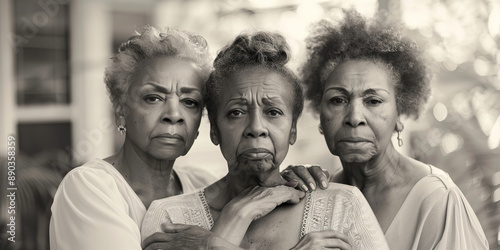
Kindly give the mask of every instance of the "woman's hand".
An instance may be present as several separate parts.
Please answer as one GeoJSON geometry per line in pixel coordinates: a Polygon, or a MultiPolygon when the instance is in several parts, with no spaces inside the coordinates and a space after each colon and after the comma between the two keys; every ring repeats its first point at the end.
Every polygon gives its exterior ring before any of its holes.
{"type": "Polygon", "coordinates": [[[305,193],[301,191],[287,186],[267,187],[256,186],[248,188],[243,191],[223,208],[212,230],[215,234],[227,240],[234,245],[239,246],[251,222],[260,218],[266,215],[280,205],[284,203],[288,203],[297,204],[305,195],[305,193]]]}
{"type": "Polygon", "coordinates": [[[256,186],[245,189],[239,195],[229,202],[226,206],[233,210],[238,211],[240,216],[245,219],[256,220],[266,215],[280,205],[284,203],[288,203],[295,204],[300,202],[300,199],[304,197],[305,193],[299,190],[286,186],[267,187],[256,186]]]}
{"type": "Polygon", "coordinates": [[[233,245],[221,238],[215,235],[210,231],[197,226],[180,224],[162,224],[163,233],[158,232],[150,236],[143,241],[142,246],[144,250],[153,250],[162,249],[160,250],[177,249],[181,250],[184,249],[241,249],[237,246],[233,245]]]}
{"type": "Polygon", "coordinates": [[[291,250],[304,250],[329,249],[333,249],[350,250],[351,248],[349,241],[347,236],[339,232],[330,230],[328,231],[312,232],[305,235],[291,250]]]}
{"type": "Polygon", "coordinates": [[[307,165],[289,165],[286,169],[281,172],[283,178],[288,181],[287,185],[298,188],[303,191],[315,190],[318,185],[321,189],[325,189],[328,187],[329,177],[329,173],[325,170],[323,170],[320,166],[314,165],[309,166],[307,165]],[[290,183],[295,184],[295,186],[290,185],[290,183]]]}

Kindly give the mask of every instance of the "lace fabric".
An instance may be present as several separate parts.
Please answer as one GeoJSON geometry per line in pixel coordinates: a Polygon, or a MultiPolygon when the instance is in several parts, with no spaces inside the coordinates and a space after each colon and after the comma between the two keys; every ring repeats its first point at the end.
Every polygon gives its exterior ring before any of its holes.
{"type": "MultiPolygon", "coordinates": [[[[352,249],[388,249],[384,236],[373,213],[368,204],[357,188],[348,186],[340,188],[330,188],[326,190],[319,190],[307,193],[300,233],[300,239],[310,232],[329,230],[337,231],[347,235],[351,243],[352,249]]],[[[142,227],[142,235],[143,239],[156,232],[161,232],[161,223],[166,222],[196,225],[209,230],[213,227],[214,223],[206,198],[204,189],[192,194],[177,196],[158,201],[153,202],[145,217],[142,227]]]]}

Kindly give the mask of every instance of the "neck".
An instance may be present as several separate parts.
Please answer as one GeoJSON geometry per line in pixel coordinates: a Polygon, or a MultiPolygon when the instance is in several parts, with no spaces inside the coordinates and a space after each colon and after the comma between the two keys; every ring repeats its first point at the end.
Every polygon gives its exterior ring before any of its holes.
{"type": "Polygon", "coordinates": [[[398,180],[401,164],[403,158],[401,154],[395,150],[391,143],[385,150],[368,161],[361,163],[355,163],[342,161],[342,166],[343,166],[347,182],[358,187],[362,192],[367,189],[374,187],[379,188],[392,185],[398,180]]]}
{"type": "Polygon", "coordinates": [[[140,150],[127,139],[126,139],[122,148],[114,157],[110,157],[109,160],[133,187],[136,184],[149,189],[158,190],[164,190],[170,186],[174,178],[173,173],[173,167],[175,160],[162,160],[154,158],[140,150]]]}

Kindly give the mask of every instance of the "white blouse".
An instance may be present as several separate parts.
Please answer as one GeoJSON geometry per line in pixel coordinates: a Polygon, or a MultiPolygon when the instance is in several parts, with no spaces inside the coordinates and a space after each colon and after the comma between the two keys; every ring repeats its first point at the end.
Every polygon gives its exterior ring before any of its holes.
{"type": "MultiPolygon", "coordinates": [[[[70,171],[62,181],[56,193],[52,207],[52,215],[50,223],[50,249],[55,250],[71,249],[76,250],[93,250],[106,249],[137,250],[141,249],[141,238],[139,229],[146,211],[144,204],[119,172],[110,164],[103,160],[96,159],[70,171]]],[[[216,177],[203,170],[184,167],[178,169],[173,167],[180,180],[184,193],[189,193],[208,185],[217,180],[216,177]]]]}
{"type": "Polygon", "coordinates": [[[479,222],[472,208],[458,187],[453,182],[447,173],[435,167],[431,167],[431,174],[423,178],[417,182],[410,192],[385,234],[388,243],[391,249],[406,249],[417,250],[440,249],[444,250],[451,249],[457,250],[464,249],[472,249],[477,250],[489,248],[487,240],[479,222]]]}

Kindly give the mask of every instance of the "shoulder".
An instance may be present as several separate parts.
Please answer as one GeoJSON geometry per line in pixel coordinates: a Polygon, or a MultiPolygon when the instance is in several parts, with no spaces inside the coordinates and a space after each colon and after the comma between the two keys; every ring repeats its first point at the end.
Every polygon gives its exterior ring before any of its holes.
{"type": "Polygon", "coordinates": [[[449,204],[449,201],[466,201],[464,196],[458,187],[453,181],[447,173],[442,170],[435,167],[431,167],[432,173],[424,177],[414,186],[414,190],[412,190],[414,200],[417,202],[421,202],[421,208],[429,208],[438,206],[443,208],[447,206],[444,205],[453,205],[453,202],[449,204]]]}
{"type": "Polygon", "coordinates": [[[440,245],[448,246],[452,249],[461,249],[465,247],[467,249],[487,249],[487,241],[481,226],[474,211],[461,191],[458,187],[452,180],[447,173],[437,168],[432,167],[432,173],[421,180],[412,191],[415,194],[409,207],[419,208],[419,223],[429,229],[427,232],[422,232],[422,238],[440,237],[440,245]],[[464,233],[469,237],[463,238],[464,233]]]}
{"type": "Polygon", "coordinates": [[[81,166],[75,168],[68,173],[63,179],[60,185],[60,188],[69,187],[87,187],[91,186],[106,187],[115,186],[117,181],[115,175],[116,175],[113,171],[117,172],[113,167],[106,162],[102,160],[96,159],[85,164],[81,166]]]}
{"type": "Polygon", "coordinates": [[[200,191],[187,194],[183,194],[156,200],[153,201],[148,209],[147,213],[151,214],[160,211],[165,211],[171,208],[180,207],[196,207],[199,201],[201,201],[200,196],[200,191]]]}
{"type": "Polygon", "coordinates": [[[327,213],[333,212],[336,214],[358,214],[358,216],[371,216],[373,213],[366,199],[357,187],[343,184],[334,183],[330,183],[328,188],[324,190],[317,190],[312,192],[308,197],[308,204],[305,205],[312,208],[324,206],[327,213]]]}
{"type": "Polygon", "coordinates": [[[365,198],[357,187],[349,185],[337,183],[329,183],[329,187],[327,189],[323,190],[318,189],[312,193],[316,193],[319,196],[326,196],[334,198],[344,198],[352,201],[358,203],[356,202],[360,200],[365,201],[365,198]]]}

